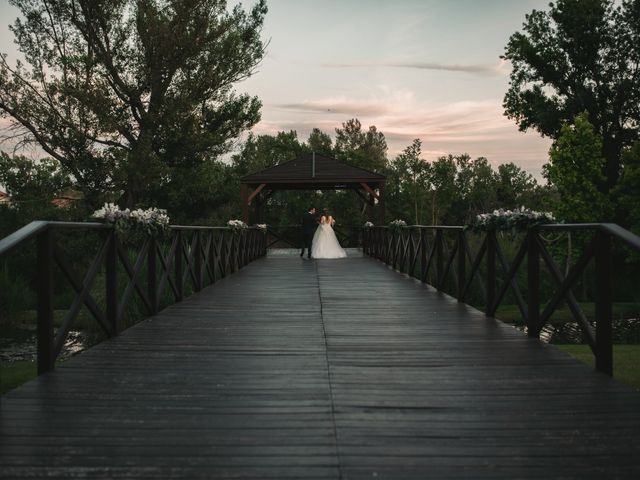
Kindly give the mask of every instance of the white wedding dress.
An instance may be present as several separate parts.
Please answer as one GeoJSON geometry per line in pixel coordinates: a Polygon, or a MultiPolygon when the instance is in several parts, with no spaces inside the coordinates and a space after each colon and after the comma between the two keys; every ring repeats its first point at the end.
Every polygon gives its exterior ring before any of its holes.
{"type": "Polygon", "coordinates": [[[340,245],[333,229],[332,226],[335,222],[331,216],[327,218],[323,216],[313,238],[312,243],[311,256],[316,259],[328,259],[343,258],[347,256],[345,251],[340,245]]]}

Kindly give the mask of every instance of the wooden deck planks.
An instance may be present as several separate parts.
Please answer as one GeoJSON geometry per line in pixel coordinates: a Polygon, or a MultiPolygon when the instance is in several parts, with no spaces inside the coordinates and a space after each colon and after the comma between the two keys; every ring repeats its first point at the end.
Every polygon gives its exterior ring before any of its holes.
{"type": "Polygon", "coordinates": [[[362,258],[356,267],[335,261],[318,263],[324,322],[326,330],[341,470],[345,478],[632,478],[640,473],[640,444],[640,395],[579,363],[554,348],[529,339],[522,334],[407,277],[396,274],[383,265],[362,258]]]}
{"type": "Polygon", "coordinates": [[[368,258],[308,261],[293,257],[267,257],[112,339],[66,362],[64,366],[2,397],[0,415],[0,478],[314,478],[321,479],[526,478],[637,478],[640,474],[640,394],[592,370],[550,346],[542,344],[368,258]]]}

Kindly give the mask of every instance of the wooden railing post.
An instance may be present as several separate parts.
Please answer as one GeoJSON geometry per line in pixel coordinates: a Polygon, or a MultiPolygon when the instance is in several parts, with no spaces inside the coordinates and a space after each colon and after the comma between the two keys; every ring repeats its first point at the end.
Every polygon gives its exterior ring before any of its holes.
{"type": "Polygon", "coordinates": [[[362,231],[361,235],[362,241],[362,247],[363,253],[367,255],[369,254],[368,249],[368,240],[367,236],[370,229],[368,228],[363,228],[362,231]]]}
{"type": "Polygon", "coordinates": [[[241,249],[241,267],[242,267],[246,266],[248,262],[247,259],[247,255],[248,233],[250,232],[246,232],[241,235],[240,243],[241,249]]]}
{"type": "Polygon", "coordinates": [[[175,235],[176,248],[175,252],[174,263],[175,281],[176,285],[177,295],[176,301],[179,302],[184,299],[183,264],[183,239],[181,230],[177,230],[174,235],[175,235]]]}
{"type": "Polygon", "coordinates": [[[420,239],[421,261],[420,260],[421,268],[421,274],[420,278],[422,283],[426,283],[427,279],[427,254],[426,233],[426,229],[420,227],[420,239]]]}
{"type": "Polygon", "coordinates": [[[38,311],[37,338],[37,371],[39,375],[47,372],[53,370],[55,362],[53,354],[53,342],[54,338],[53,321],[53,233],[50,226],[37,236],[37,295],[38,311]]]}
{"type": "Polygon", "coordinates": [[[229,257],[230,263],[230,273],[235,273],[237,269],[237,235],[235,231],[231,231],[229,236],[231,236],[229,245],[230,249],[230,253],[229,257]]]}
{"type": "Polygon", "coordinates": [[[414,254],[414,247],[413,242],[414,230],[411,226],[407,231],[407,235],[406,248],[403,248],[404,255],[403,258],[401,270],[406,269],[405,273],[410,276],[413,276],[413,272],[410,271],[414,254]]]}
{"type": "Polygon", "coordinates": [[[464,230],[459,230],[457,237],[458,244],[457,263],[457,298],[458,302],[463,302],[464,299],[462,297],[464,290],[466,282],[466,258],[465,239],[465,235],[464,230]]]}
{"type": "Polygon", "coordinates": [[[397,262],[398,252],[398,246],[400,242],[400,228],[396,228],[392,233],[391,240],[391,248],[392,262],[391,260],[392,267],[395,271],[397,262]]]}
{"type": "Polygon", "coordinates": [[[540,263],[540,254],[537,239],[538,233],[532,229],[528,232],[526,241],[528,242],[527,259],[527,326],[528,336],[532,338],[539,338],[540,334],[540,263]]]}
{"type": "Polygon", "coordinates": [[[443,276],[444,271],[443,244],[443,229],[437,229],[436,232],[435,243],[436,241],[436,249],[435,253],[436,257],[436,278],[435,285],[438,290],[442,290],[443,285],[444,281],[443,276]]]}
{"type": "Polygon", "coordinates": [[[494,316],[496,309],[494,305],[496,296],[496,236],[495,230],[491,230],[487,232],[487,255],[486,259],[487,265],[487,284],[486,295],[485,314],[490,317],[494,316]]]}
{"type": "Polygon", "coordinates": [[[595,305],[596,327],[596,369],[610,376],[613,374],[612,302],[612,271],[611,267],[612,255],[611,251],[612,247],[611,237],[607,234],[601,231],[596,231],[596,249],[595,258],[596,280],[596,301],[595,305]]]}
{"type": "Polygon", "coordinates": [[[193,244],[195,250],[193,254],[194,266],[194,274],[195,278],[194,287],[194,291],[200,291],[202,288],[202,262],[201,241],[200,232],[201,231],[197,230],[193,233],[195,238],[193,244]]]}
{"type": "Polygon", "coordinates": [[[384,230],[384,253],[383,262],[389,265],[393,264],[392,263],[392,253],[393,247],[394,235],[393,231],[389,228],[384,230]]]}
{"type": "Polygon", "coordinates": [[[107,321],[111,329],[111,335],[118,335],[120,328],[118,314],[117,270],[117,235],[114,227],[109,233],[107,240],[109,243],[105,259],[106,281],[106,311],[107,321]]]}
{"type": "Polygon", "coordinates": [[[157,281],[157,256],[156,252],[157,248],[157,242],[155,238],[150,238],[149,243],[147,259],[147,292],[151,309],[150,314],[155,315],[158,310],[157,281]]]}

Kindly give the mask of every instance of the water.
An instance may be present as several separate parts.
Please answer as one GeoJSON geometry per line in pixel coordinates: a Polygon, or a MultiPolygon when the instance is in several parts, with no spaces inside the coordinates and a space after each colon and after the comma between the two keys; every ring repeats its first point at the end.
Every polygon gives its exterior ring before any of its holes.
{"type": "MultiPolygon", "coordinates": [[[[4,335],[0,340],[0,362],[10,362],[26,360],[29,361],[35,361],[37,356],[37,338],[35,326],[33,327],[22,327],[18,329],[12,329],[8,335],[4,335]]],[[[79,353],[88,348],[96,342],[93,336],[81,331],[70,331],[67,337],[59,358],[63,360],[79,353]]]]}
{"type": "MultiPolygon", "coordinates": [[[[577,322],[567,322],[560,324],[547,324],[542,330],[540,334],[540,339],[545,342],[549,343],[564,344],[586,344],[587,340],[581,328],[577,322]]],[[[613,319],[613,344],[640,344],[640,318],[629,318],[625,319],[613,319]]],[[[526,326],[522,325],[515,325],[516,328],[526,332],[526,326]]],[[[593,324],[591,328],[595,331],[593,324]]]]}

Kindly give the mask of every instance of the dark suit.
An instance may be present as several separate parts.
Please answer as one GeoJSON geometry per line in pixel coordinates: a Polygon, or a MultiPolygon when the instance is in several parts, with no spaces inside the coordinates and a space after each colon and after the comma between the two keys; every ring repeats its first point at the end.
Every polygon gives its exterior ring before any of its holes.
{"type": "Polygon", "coordinates": [[[305,247],[307,250],[309,258],[311,255],[312,240],[313,236],[317,227],[317,223],[315,215],[309,212],[308,212],[303,215],[302,220],[303,245],[302,247],[301,256],[304,256],[305,247]]]}

